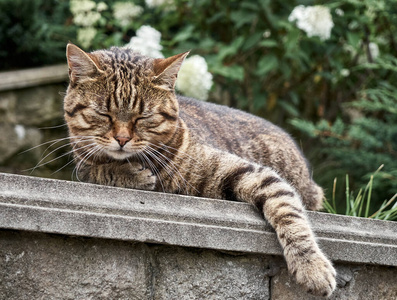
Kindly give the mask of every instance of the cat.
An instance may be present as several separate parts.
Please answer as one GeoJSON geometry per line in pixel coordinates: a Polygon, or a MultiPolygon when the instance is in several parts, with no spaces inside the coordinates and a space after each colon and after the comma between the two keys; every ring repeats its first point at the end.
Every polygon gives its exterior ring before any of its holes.
{"type": "Polygon", "coordinates": [[[288,270],[307,291],[315,295],[329,296],[336,287],[336,273],[331,263],[318,247],[304,209],[317,210],[321,208],[324,195],[322,190],[311,178],[307,162],[293,140],[280,128],[260,118],[235,109],[177,96],[174,90],[178,72],[188,52],[165,58],[150,58],[126,48],[113,47],[108,50],[98,50],[88,54],[73,44],[67,44],[67,55],[70,82],[64,101],[65,118],[74,150],[77,174],[81,181],[99,184],[220,199],[244,201],[256,206],[275,230],[283,251],[288,270]]]}

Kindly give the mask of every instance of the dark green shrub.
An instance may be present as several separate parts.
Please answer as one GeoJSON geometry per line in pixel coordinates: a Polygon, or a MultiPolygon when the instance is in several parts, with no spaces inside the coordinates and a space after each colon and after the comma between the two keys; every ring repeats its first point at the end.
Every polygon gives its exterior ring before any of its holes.
{"type": "Polygon", "coordinates": [[[70,21],[69,1],[55,0],[0,0],[0,70],[8,69],[23,68],[55,63],[64,62],[65,48],[66,43],[75,36],[75,28],[72,26],[66,26],[70,21]]]}

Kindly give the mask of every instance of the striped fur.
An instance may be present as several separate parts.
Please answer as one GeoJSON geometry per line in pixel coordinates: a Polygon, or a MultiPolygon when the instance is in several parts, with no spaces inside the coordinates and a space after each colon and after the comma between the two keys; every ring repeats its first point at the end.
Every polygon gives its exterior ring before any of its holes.
{"type": "Polygon", "coordinates": [[[323,195],[322,189],[312,181],[306,161],[290,137],[282,130],[269,122],[243,112],[225,107],[176,96],[174,90],[177,73],[187,53],[164,59],[147,58],[127,49],[117,48],[86,53],[70,43],[67,49],[70,83],[64,102],[65,118],[68,124],[75,155],[77,172],[81,180],[93,183],[247,202],[257,207],[274,228],[284,252],[289,271],[306,290],[316,295],[330,296],[335,287],[335,271],[331,264],[318,247],[305,214],[305,208],[313,210],[321,208],[323,195]]]}

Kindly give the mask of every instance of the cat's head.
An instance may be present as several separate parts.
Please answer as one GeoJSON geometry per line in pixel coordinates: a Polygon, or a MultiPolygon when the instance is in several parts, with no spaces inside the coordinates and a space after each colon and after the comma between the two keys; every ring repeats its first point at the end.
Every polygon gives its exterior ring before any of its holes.
{"type": "Polygon", "coordinates": [[[156,145],[166,144],[173,136],[178,127],[179,109],[174,90],[175,83],[180,66],[188,53],[184,53],[164,59],[155,59],[147,57],[126,48],[118,48],[114,47],[108,50],[101,50],[90,53],[85,52],[73,44],[67,44],[67,55],[70,83],[64,101],[65,118],[69,128],[70,137],[76,152],[82,159],[92,157],[121,160],[137,155],[148,148],[152,148],[156,145]]]}

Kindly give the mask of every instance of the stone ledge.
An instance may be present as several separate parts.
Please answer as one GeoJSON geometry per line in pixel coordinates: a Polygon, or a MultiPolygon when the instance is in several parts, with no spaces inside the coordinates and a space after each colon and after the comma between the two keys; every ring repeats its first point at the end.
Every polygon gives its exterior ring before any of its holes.
{"type": "Polygon", "coordinates": [[[24,88],[34,86],[52,83],[57,83],[65,81],[68,79],[68,68],[66,64],[58,65],[35,68],[22,70],[12,71],[0,72],[0,91],[24,88]]]}
{"type": "MultiPolygon", "coordinates": [[[[41,232],[68,235],[132,241],[180,246],[252,253],[281,255],[281,250],[273,230],[263,219],[256,209],[245,203],[234,202],[109,187],[83,183],[55,180],[8,174],[0,174],[0,228],[6,229],[41,232]]],[[[315,212],[307,212],[313,228],[324,251],[332,260],[336,261],[397,266],[397,223],[334,215],[315,212]]]]}

